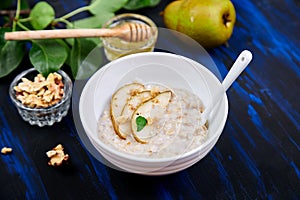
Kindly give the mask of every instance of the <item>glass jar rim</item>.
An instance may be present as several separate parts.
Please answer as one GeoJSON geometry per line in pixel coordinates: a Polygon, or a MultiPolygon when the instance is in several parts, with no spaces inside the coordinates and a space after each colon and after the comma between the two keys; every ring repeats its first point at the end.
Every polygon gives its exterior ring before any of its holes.
{"type": "Polygon", "coordinates": [[[148,17],[143,15],[132,13],[122,13],[124,14],[120,14],[113,17],[103,24],[102,28],[106,28],[114,22],[118,22],[116,21],[124,19],[126,18],[129,18],[141,20],[141,21],[146,23],[147,24],[152,28],[157,28],[156,24],[148,17]]]}

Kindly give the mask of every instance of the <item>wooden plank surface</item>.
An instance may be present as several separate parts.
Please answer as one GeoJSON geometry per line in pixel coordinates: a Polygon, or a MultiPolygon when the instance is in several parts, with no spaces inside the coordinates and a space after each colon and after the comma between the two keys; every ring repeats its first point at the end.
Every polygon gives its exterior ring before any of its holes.
{"type": "MultiPolygon", "coordinates": [[[[29,64],[28,60],[23,62],[22,66],[5,78],[0,79],[0,146],[11,146],[14,153],[0,156],[0,199],[300,199],[300,106],[299,102],[300,68],[300,6],[298,0],[266,0],[262,1],[248,0],[232,0],[237,12],[237,22],[228,47],[222,46],[208,51],[224,78],[238,53],[245,49],[251,50],[253,54],[253,60],[248,68],[227,92],[230,106],[228,120],[224,130],[217,144],[205,158],[191,167],[181,172],[166,176],[152,177],[138,175],[117,171],[106,166],[93,157],[85,147],[79,137],[75,127],[71,110],[61,122],[49,127],[41,128],[29,125],[20,118],[8,95],[8,87],[13,78],[21,71],[27,68],[29,64]],[[47,165],[46,151],[52,148],[58,143],[62,143],[71,158],[71,162],[68,166],[58,169],[47,165]]],[[[68,12],[88,2],[81,0],[64,0],[60,1],[49,1],[61,14],[68,12]]],[[[160,13],[169,1],[162,1],[157,7],[144,9],[136,12],[149,16],[160,27],[164,27],[160,13]]]]}

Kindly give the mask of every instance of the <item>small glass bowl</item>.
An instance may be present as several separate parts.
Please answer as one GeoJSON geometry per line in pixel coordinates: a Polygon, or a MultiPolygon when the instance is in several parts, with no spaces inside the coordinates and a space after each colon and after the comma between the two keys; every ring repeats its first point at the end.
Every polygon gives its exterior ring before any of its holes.
{"type": "Polygon", "coordinates": [[[63,80],[64,86],[64,93],[63,97],[59,102],[52,106],[45,108],[31,108],[24,105],[16,98],[16,93],[13,86],[17,86],[21,80],[21,78],[25,77],[31,81],[39,72],[34,68],[29,69],[24,71],[17,76],[15,78],[12,82],[9,89],[9,94],[12,101],[16,107],[19,113],[24,120],[28,122],[32,125],[37,125],[41,127],[46,125],[51,126],[56,122],[60,122],[63,117],[67,115],[70,105],[71,96],[72,92],[72,86],[73,88],[72,82],[69,76],[62,70],[58,70],[57,73],[61,75],[63,80]]]}
{"type": "Polygon", "coordinates": [[[139,23],[147,25],[150,27],[152,32],[151,37],[146,40],[138,42],[128,42],[116,37],[106,37],[108,38],[103,37],[102,40],[105,54],[108,60],[112,61],[113,60],[130,54],[142,52],[150,52],[154,50],[155,45],[157,38],[158,32],[156,24],[149,18],[143,15],[136,14],[132,13],[125,13],[123,14],[119,14],[112,18],[103,25],[103,28],[112,28],[120,25],[124,23],[139,23]]]}

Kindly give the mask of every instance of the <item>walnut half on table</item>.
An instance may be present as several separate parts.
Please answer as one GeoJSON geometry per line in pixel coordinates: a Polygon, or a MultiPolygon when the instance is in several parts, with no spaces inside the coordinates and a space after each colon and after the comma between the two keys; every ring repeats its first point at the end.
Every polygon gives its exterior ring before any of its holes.
{"type": "Polygon", "coordinates": [[[13,151],[12,148],[7,147],[3,147],[1,150],[1,153],[4,154],[8,154],[12,152],[13,151]]]}
{"type": "Polygon", "coordinates": [[[62,145],[60,144],[59,144],[51,150],[47,152],[46,153],[47,157],[50,158],[50,162],[49,160],[48,165],[55,166],[59,166],[61,165],[69,159],[69,155],[64,153],[64,149],[62,145]]]}

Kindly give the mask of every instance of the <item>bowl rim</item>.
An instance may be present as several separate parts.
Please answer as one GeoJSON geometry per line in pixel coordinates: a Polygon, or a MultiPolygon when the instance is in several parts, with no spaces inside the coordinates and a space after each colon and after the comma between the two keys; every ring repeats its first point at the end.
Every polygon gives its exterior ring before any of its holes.
{"type": "Polygon", "coordinates": [[[34,108],[28,107],[24,105],[18,100],[16,99],[14,90],[14,86],[16,86],[18,82],[21,78],[25,76],[29,73],[36,71],[38,73],[39,73],[37,69],[33,68],[29,68],[29,69],[23,71],[14,78],[9,87],[9,95],[14,104],[18,107],[28,111],[48,111],[56,108],[61,106],[63,104],[69,99],[71,98],[72,94],[72,88],[73,86],[72,81],[68,74],[64,72],[64,71],[60,69],[55,72],[60,73],[58,74],[62,75],[64,82],[64,95],[62,99],[57,103],[55,105],[44,108],[34,108]]]}
{"type": "MultiPolygon", "coordinates": [[[[117,150],[101,141],[96,135],[90,133],[93,133],[87,125],[85,121],[80,120],[82,124],[84,130],[90,140],[91,136],[93,140],[104,149],[114,155],[118,157],[126,159],[131,161],[149,163],[168,163],[176,161],[176,160],[188,157],[191,155],[196,153],[205,146],[210,145],[214,140],[218,140],[225,126],[228,116],[228,99],[226,93],[224,93],[223,97],[221,102],[223,102],[225,111],[224,116],[216,132],[213,136],[208,138],[200,145],[198,147],[179,155],[168,157],[157,158],[139,157],[132,154],[127,153],[117,150]]],[[[197,67],[202,67],[206,72],[210,74],[215,81],[220,82],[216,76],[209,70],[201,64],[187,57],[171,53],[165,52],[141,52],[139,53],[133,54],[122,57],[112,61],[108,63],[101,68],[95,73],[89,79],[85,85],[80,96],[79,103],[79,115],[81,120],[82,116],[83,108],[82,98],[88,90],[86,89],[92,81],[99,75],[101,76],[104,71],[116,63],[120,62],[124,62],[124,60],[128,60],[133,59],[136,57],[145,56],[170,56],[176,58],[181,58],[185,59],[190,62],[197,64],[197,67]]],[[[103,156],[96,147],[95,147],[99,153],[103,156]]]]}

